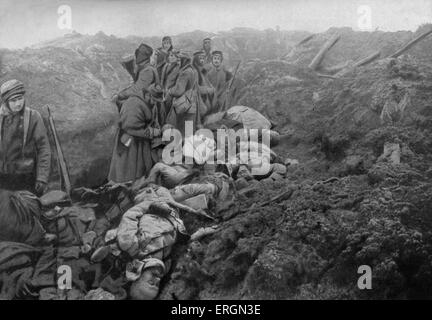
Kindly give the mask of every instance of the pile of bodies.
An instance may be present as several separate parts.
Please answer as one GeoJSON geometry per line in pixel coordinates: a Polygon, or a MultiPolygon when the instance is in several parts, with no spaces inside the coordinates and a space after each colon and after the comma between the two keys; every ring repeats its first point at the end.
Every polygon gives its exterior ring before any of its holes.
{"type": "MultiPolygon", "coordinates": [[[[216,142],[200,136],[194,147],[207,146],[213,148],[214,153],[200,154],[199,158],[187,152],[188,148],[183,148],[183,160],[190,156],[192,164],[167,164],[160,161],[152,167],[149,174],[133,181],[122,183],[111,182],[96,189],[75,188],[70,197],[62,191],[52,191],[39,198],[28,192],[22,191],[15,192],[1,191],[0,226],[0,297],[7,299],[17,298],[34,299],[153,299],[158,296],[160,279],[170,272],[172,264],[171,253],[175,245],[184,245],[191,241],[197,241],[207,234],[216,232],[224,218],[219,214],[221,206],[235,199],[237,193],[260,179],[275,180],[282,178],[286,172],[286,166],[272,150],[260,153],[261,158],[249,159],[245,163],[228,162],[224,164],[209,164],[206,160],[218,152],[216,142]],[[269,163],[270,171],[253,173],[253,167],[259,165],[257,161],[269,163]],[[183,223],[186,215],[191,217],[188,221],[194,221],[192,236],[183,223]]],[[[241,110],[243,118],[234,120],[240,114],[227,112],[207,127],[234,126],[248,127],[248,112],[256,115],[252,118],[257,119],[256,111],[245,107],[234,107],[241,110]]],[[[244,146],[239,142],[236,150],[258,148],[262,150],[269,148],[260,143],[247,142],[244,146]]]]}

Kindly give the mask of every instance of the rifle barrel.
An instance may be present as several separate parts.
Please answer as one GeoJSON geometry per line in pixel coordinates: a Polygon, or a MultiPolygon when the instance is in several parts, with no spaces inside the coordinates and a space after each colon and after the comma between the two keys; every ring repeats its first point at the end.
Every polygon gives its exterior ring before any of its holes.
{"type": "Polygon", "coordinates": [[[66,193],[70,196],[71,190],[71,184],[68,170],[67,166],[61,146],[56,129],[52,115],[49,106],[47,106],[47,107],[49,118],[48,118],[51,131],[52,132],[56,148],[58,164],[61,172],[60,173],[63,180],[66,193]]]}

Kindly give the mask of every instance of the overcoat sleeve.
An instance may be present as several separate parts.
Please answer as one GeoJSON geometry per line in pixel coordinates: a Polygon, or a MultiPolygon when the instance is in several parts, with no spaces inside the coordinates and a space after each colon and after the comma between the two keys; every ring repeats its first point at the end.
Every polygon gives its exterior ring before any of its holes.
{"type": "Polygon", "coordinates": [[[123,130],[129,135],[143,138],[149,138],[147,129],[152,119],[152,113],[150,109],[145,105],[137,101],[137,99],[128,99],[128,100],[122,109],[120,115],[120,125],[123,130]]]}

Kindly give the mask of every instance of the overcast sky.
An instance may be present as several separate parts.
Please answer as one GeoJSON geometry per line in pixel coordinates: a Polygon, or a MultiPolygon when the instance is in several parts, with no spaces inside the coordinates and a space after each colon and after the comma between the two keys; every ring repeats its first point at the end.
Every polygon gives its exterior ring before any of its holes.
{"type": "Polygon", "coordinates": [[[23,47],[60,36],[73,30],[85,34],[93,34],[101,30],[109,35],[123,36],[130,35],[150,36],[171,35],[198,29],[213,32],[231,29],[235,27],[247,27],[259,29],[275,28],[279,26],[281,30],[305,30],[313,32],[320,32],[332,27],[348,26],[358,30],[368,24],[374,29],[387,31],[414,30],[423,23],[432,22],[432,0],[254,0],[99,0],[0,0],[0,47],[15,48],[23,47]],[[71,8],[71,29],[62,29],[57,25],[61,16],[57,10],[62,4],[71,8]],[[370,24],[367,23],[367,11],[358,11],[359,7],[367,5],[370,9],[370,24]]]}

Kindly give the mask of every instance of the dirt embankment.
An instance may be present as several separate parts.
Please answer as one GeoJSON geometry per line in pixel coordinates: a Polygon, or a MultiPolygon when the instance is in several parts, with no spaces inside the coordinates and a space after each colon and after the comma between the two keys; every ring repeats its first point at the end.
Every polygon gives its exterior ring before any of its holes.
{"type": "MultiPolygon", "coordinates": [[[[382,59],[362,68],[351,71],[339,80],[321,79],[304,67],[283,61],[256,61],[242,71],[245,79],[257,80],[250,82],[242,104],[253,106],[267,114],[280,130],[291,134],[291,138],[275,149],[285,157],[300,159],[300,164],[288,167],[287,178],[273,183],[261,181],[255,189],[240,197],[240,211],[236,218],[223,222],[221,231],[187,247],[179,247],[177,262],[161,294],[162,299],[218,298],[263,299],[348,299],[431,298],[432,250],[432,203],[430,199],[432,188],[432,139],[430,126],[432,105],[432,66],[422,58],[411,52],[396,59],[382,59]],[[400,119],[392,124],[382,125],[380,118],[383,107],[392,96],[398,102],[404,104],[400,119]],[[358,290],[358,268],[362,265],[371,266],[373,275],[373,290],[358,290]],[[274,202],[262,208],[253,204],[263,202],[286,190],[294,190],[290,198],[274,202]],[[392,93],[393,84],[397,91],[392,93]]],[[[187,224],[193,231],[196,224],[187,224]]]]}

